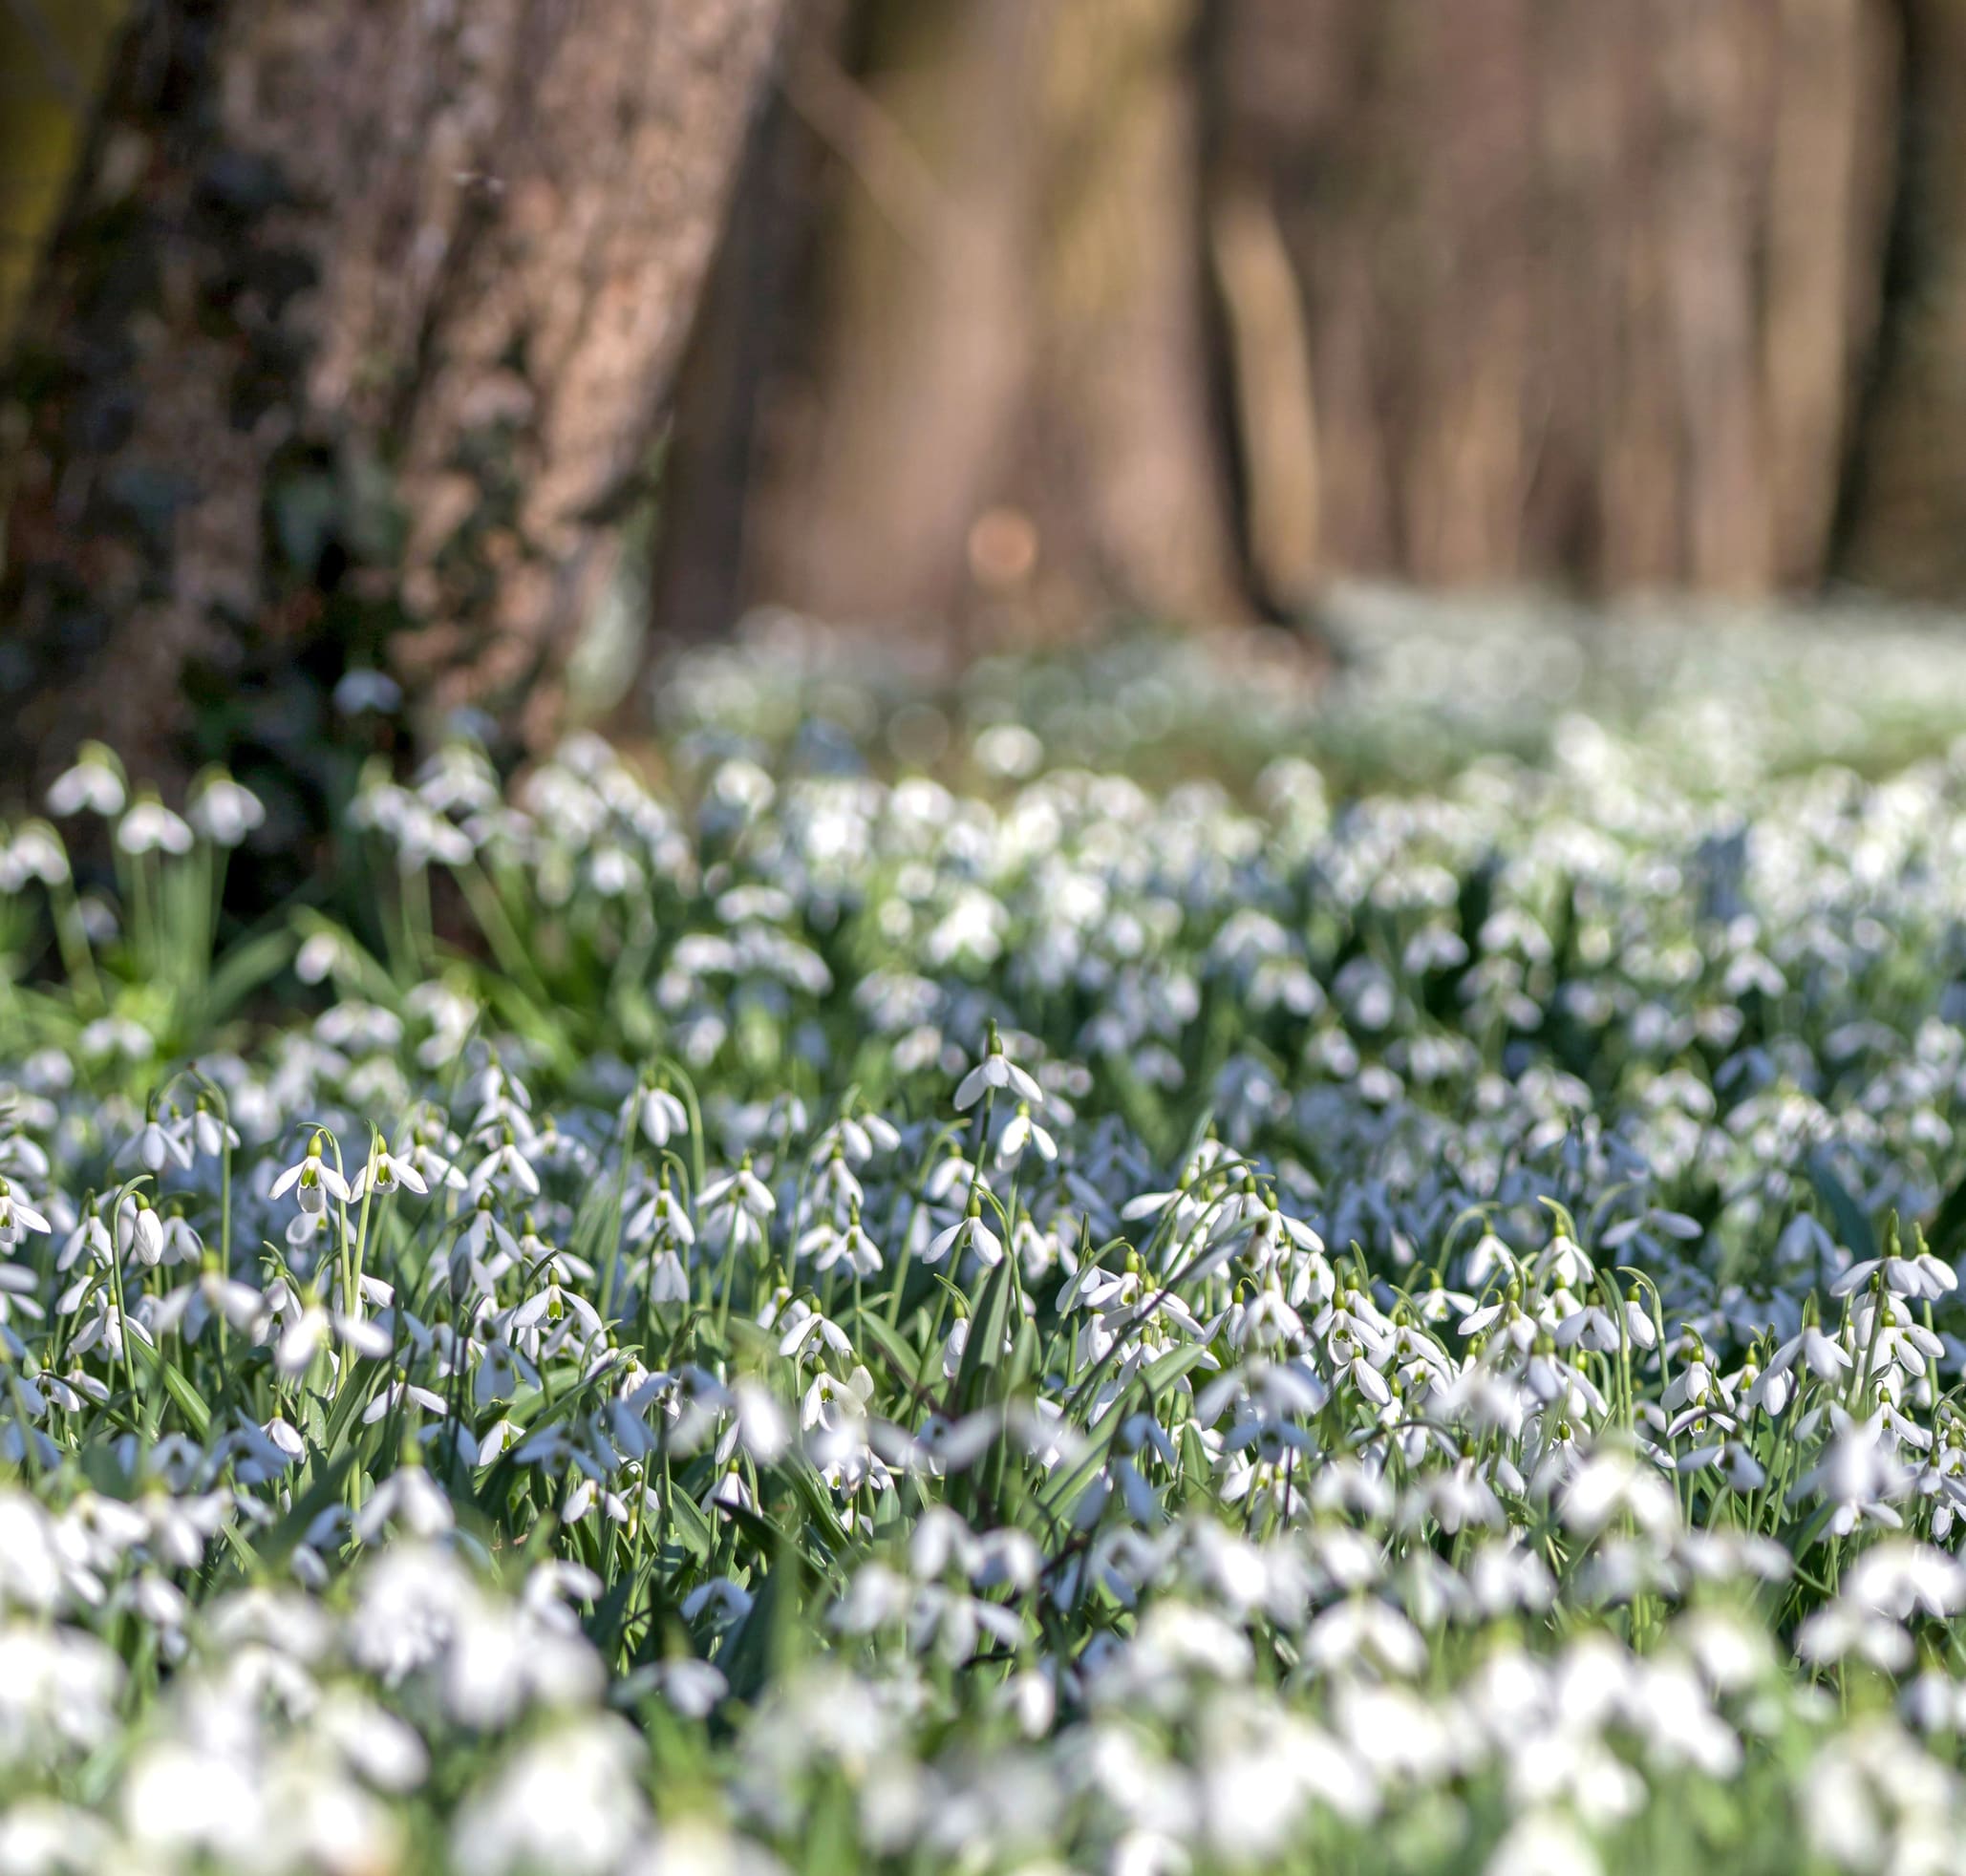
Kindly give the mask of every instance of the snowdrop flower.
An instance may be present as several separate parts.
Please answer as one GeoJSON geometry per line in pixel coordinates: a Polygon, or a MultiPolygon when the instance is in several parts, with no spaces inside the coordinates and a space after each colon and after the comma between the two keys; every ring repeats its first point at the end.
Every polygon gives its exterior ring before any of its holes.
{"type": "Polygon", "coordinates": [[[798,1246],[799,1255],[812,1255],[814,1272],[823,1275],[844,1261],[862,1279],[878,1273],[884,1268],[884,1255],[862,1226],[858,1204],[852,1205],[847,1226],[843,1231],[824,1224],[802,1235],[798,1246]]]}
{"type": "Polygon", "coordinates": [[[348,1202],[353,1204],[360,1202],[368,1192],[382,1198],[400,1187],[419,1196],[428,1195],[428,1185],[422,1174],[414,1163],[392,1153],[377,1140],[373,1145],[370,1157],[348,1187],[348,1202]]]}
{"type": "Polygon", "coordinates": [[[160,850],[177,856],[190,852],[193,842],[193,831],[183,819],[164,806],[153,792],[141,793],[118,825],[116,841],[123,852],[136,856],[160,850]]]}
{"type": "Polygon", "coordinates": [[[206,1321],[221,1316],[235,1329],[250,1328],[263,1308],[263,1293],[248,1284],[226,1277],[216,1267],[203,1269],[195,1279],[158,1300],[152,1314],[151,1325],[159,1333],[181,1327],[187,1339],[196,1340],[206,1321]]]}
{"type": "Polygon", "coordinates": [[[1811,1614],[1797,1631],[1796,1650],[1805,1660],[1830,1665],[1854,1655],[1887,1673],[1898,1673],[1910,1665],[1914,1655],[1913,1643],[1897,1623],[1848,1599],[1839,1599],[1811,1614]]]}
{"type": "Polygon", "coordinates": [[[122,811],[126,798],[121,767],[112,753],[98,742],[83,742],[76,762],[51,784],[46,800],[51,813],[62,819],[85,811],[109,820],[122,811]]]}
{"type": "Polygon", "coordinates": [[[144,1193],[125,1194],[118,1205],[116,1217],[117,1251],[124,1258],[134,1257],[147,1268],[157,1268],[163,1260],[165,1249],[164,1224],[144,1193]]]}
{"type": "Polygon", "coordinates": [[[11,892],[20,890],[32,879],[51,886],[64,885],[72,876],[68,855],[54,830],[44,821],[31,821],[16,829],[11,840],[0,847],[0,887],[11,892]]]}
{"type": "Polygon", "coordinates": [[[985,1055],[964,1077],[957,1088],[954,1102],[958,1111],[966,1111],[976,1104],[988,1091],[1009,1089],[1021,1100],[1035,1106],[1043,1104],[1044,1095],[1037,1082],[1004,1053],[1000,1036],[993,1024],[985,1055]]]}
{"type": "MultiPolygon", "coordinates": [[[[208,1159],[219,1159],[225,1150],[237,1150],[241,1143],[240,1136],[230,1123],[213,1111],[205,1098],[201,1096],[191,1119],[191,1137],[197,1153],[208,1159]]],[[[150,1167],[153,1172],[160,1170],[157,1167],[150,1167]]]]}
{"type": "Polygon", "coordinates": [[[1923,1248],[1922,1238],[1918,1239],[1920,1249],[1909,1259],[1897,1253],[1895,1236],[1891,1237],[1886,1255],[1855,1263],[1830,1284],[1829,1294],[1839,1297],[1849,1295],[1862,1289],[1877,1273],[1885,1289],[1896,1295],[1935,1300],[1957,1289],[1957,1272],[1923,1248]]]}
{"type": "Polygon", "coordinates": [[[275,1351],[275,1364],[281,1375],[293,1379],[305,1375],[316,1355],[331,1339],[339,1342],[357,1355],[379,1360],[391,1354],[391,1338],[376,1323],[340,1311],[331,1311],[316,1303],[304,1306],[281,1333],[275,1351]]]}
{"type": "Polygon", "coordinates": [[[331,1197],[345,1204],[351,1200],[351,1189],[341,1174],[323,1159],[324,1136],[318,1132],[312,1135],[305,1156],[285,1169],[274,1182],[268,1196],[276,1201],[292,1191],[303,1213],[321,1214],[331,1197]]]}
{"type": "Polygon", "coordinates": [[[1058,1160],[1058,1145],[1050,1132],[1032,1119],[1029,1101],[1020,1101],[1015,1112],[999,1131],[994,1150],[996,1162],[1000,1166],[1015,1167],[1029,1148],[1047,1163],[1058,1160]]]}
{"type": "Polygon", "coordinates": [[[188,819],[194,830],[223,849],[236,847],[266,820],[264,805],[250,790],[234,780],[224,769],[216,767],[206,770],[196,784],[188,811],[188,819]]]}
{"type": "Polygon", "coordinates": [[[972,1189],[966,1211],[960,1220],[934,1234],[921,1254],[921,1262],[930,1266],[938,1265],[953,1255],[972,1249],[984,1265],[993,1267],[1001,1262],[1004,1253],[1001,1239],[982,1221],[980,1193],[972,1189]]]}
{"type": "Polygon", "coordinates": [[[781,1356],[798,1360],[809,1343],[816,1337],[828,1350],[850,1360],[854,1353],[850,1339],[841,1328],[815,1310],[807,1309],[793,1321],[780,1337],[777,1352],[781,1356]]]}
{"type": "Polygon", "coordinates": [[[403,1461],[380,1482],[356,1515],[351,1527],[358,1543],[374,1545],[386,1527],[394,1524],[425,1541],[441,1535],[452,1527],[456,1518],[448,1500],[416,1458],[413,1448],[406,1447],[403,1461]]]}
{"type": "Polygon", "coordinates": [[[753,1171],[751,1158],[747,1154],[737,1169],[706,1184],[698,1199],[699,1209],[707,1211],[722,1210],[725,1234],[741,1249],[760,1242],[764,1235],[764,1221],[777,1210],[776,1198],[753,1171]]]}
{"type": "Polygon", "coordinates": [[[669,1186],[665,1170],[662,1183],[630,1216],[624,1227],[625,1238],[632,1242],[643,1242],[660,1235],[686,1248],[695,1244],[696,1234],[687,1209],[669,1186]]]}
{"type": "Polygon", "coordinates": [[[615,1685],[610,1697],[620,1704],[633,1704],[650,1692],[656,1692],[673,1709],[692,1718],[703,1719],[720,1704],[728,1692],[728,1680],[714,1664],[695,1657],[685,1656],[638,1667],[615,1685]]]}
{"type": "Polygon", "coordinates": [[[189,1169],[193,1162],[193,1146],[188,1137],[189,1129],[182,1119],[175,1119],[169,1123],[160,1120],[153,1112],[144,1123],[118,1150],[118,1158],[120,1162],[138,1164],[153,1175],[161,1174],[168,1164],[189,1169]]]}
{"type": "Polygon", "coordinates": [[[515,1188],[527,1199],[537,1197],[541,1189],[537,1173],[507,1122],[502,1140],[494,1145],[468,1176],[467,1189],[475,1198],[496,1185],[501,1189],[515,1188]]]}
{"type": "Polygon", "coordinates": [[[20,1244],[29,1232],[48,1235],[53,1227],[45,1215],[14,1193],[9,1181],[0,1177],[0,1252],[11,1250],[20,1244]]]}
{"type": "Polygon", "coordinates": [[[652,1145],[660,1148],[688,1132],[688,1114],[681,1100],[666,1089],[652,1083],[641,1090],[635,1103],[642,1132],[652,1145]]]}
{"type": "Polygon", "coordinates": [[[295,973],[301,982],[312,985],[323,983],[332,974],[346,968],[348,957],[347,949],[339,933],[322,930],[313,932],[302,944],[295,957],[295,973]]]}
{"type": "MultiPolygon", "coordinates": [[[[1806,1322],[1801,1331],[1780,1345],[1770,1356],[1763,1376],[1771,1381],[1786,1375],[1798,1363],[1820,1380],[1834,1381],[1853,1365],[1852,1355],[1837,1341],[1824,1333],[1813,1322],[1806,1322]]],[[[1768,1411],[1779,1414],[1780,1408],[1770,1398],[1768,1411]]]]}
{"type": "Polygon", "coordinates": [[[450,1836],[452,1855],[463,1876],[516,1876],[524,1870],[550,1867],[572,1876],[597,1876],[619,1867],[631,1846],[648,1834],[648,1809],[635,1779],[643,1752],[636,1735],[618,1719],[599,1715],[571,1718],[521,1747],[464,1801],[450,1836]]]}

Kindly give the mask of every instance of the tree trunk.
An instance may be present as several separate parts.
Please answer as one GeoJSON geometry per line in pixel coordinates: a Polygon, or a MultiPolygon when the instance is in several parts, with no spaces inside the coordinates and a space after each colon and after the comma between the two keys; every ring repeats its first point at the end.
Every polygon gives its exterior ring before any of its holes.
{"type": "Polygon", "coordinates": [[[1966,6],[1959,0],[1906,0],[1901,85],[1901,164],[1892,262],[1878,366],[1854,453],[1841,571],[1867,585],[1911,597],[1956,600],[1966,589],[1966,6]]]}
{"type": "Polygon", "coordinates": [[[749,585],[753,593],[854,620],[956,617],[992,631],[1062,623],[1116,604],[1193,621],[1240,607],[1205,338],[1190,0],[889,0],[867,9],[865,54],[855,78],[823,56],[790,75],[790,100],[837,155],[837,202],[823,226],[815,340],[769,399],[749,585]]]}
{"type": "MultiPolygon", "coordinates": [[[[1238,390],[1251,537],[1276,536],[1264,513],[1311,497],[1318,512],[1289,530],[1293,563],[1314,542],[1315,572],[1481,586],[1557,579],[1605,590],[1642,586],[1756,591],[1813,585],[1824,564],[1859,364],[1870,347],[1884,220],[1876,175],[1891,131],[1886,0],[1221,0],[1208,93],[1233,206],[1255,185],[1281,234],[1298,287],[1309,382],[1270,365],[1238,390]],[[1278,410],[1300,412],[1277,448],[1278,410]]],[[[1954,48],[1915,61],[1935,91],[1955,85],[1954,48]]],[[[1960,195],[1957,150],[1929,165],[1940,187],[1960,195]]],[[[1934,105],[1934,135],[1956,139],[1958,112],[1934,105]]],[[[1956,19],[1959,0],[1922,0],[1956,19]]]]}
{"type": "Polygon", "coordinates": [[[8,356],[16,322],[31,289],[40,250],[62,210],[100,88],[103,68],[114,50],[125,11],[123,0],[8,0],[0,6],[0,363],[8,356]]]}
{"type": "Polygon", "coordinates": [[[188,686],[213,698],[267,691],[252,735],[308,736],[282,672],[300,657],[374,653],[431,704],[478,703],[532,741],[560,719],[566,658],[618,573],[620,521],[635,508],[787,0],[156,0],[131,31],[96,139],[92,181],[48,268],[15,385],[31,425],[10,526],[9,607],[19,621],[0,667],[23,742],[55,757],[81,734],[104,735],[160,769],[184,755],[188,686]]]}

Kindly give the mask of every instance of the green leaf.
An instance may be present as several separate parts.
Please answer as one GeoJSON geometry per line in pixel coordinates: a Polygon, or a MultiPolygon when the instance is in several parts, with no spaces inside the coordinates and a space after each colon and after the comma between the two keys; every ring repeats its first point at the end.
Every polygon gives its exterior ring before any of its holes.
{"type": "Polygon", "coordinates": [[[1006,1330],[1017,1295],[1014,1256],[1007,1252],[987,1273],[974,1308],[956,1376],[956,1396],[964,1412],[973,1409],[986,1397],[987,1377],[1003,1365],[1006,1330]]]}
{"type": "Polygon", "coordinates": [[[873,1344],[875,1350],[908,1389],[917,1387],[924,1357],[896,1329],[871,1309],[863,1309],[856,1319],[855,1329],[873,1344]]]}
{"type": "Polygon", "coordinates": [[[672,1522],[679,1539],[700,1563],[708,1563],[716,1546],[716,1533],[700,1508],[690,1495],[678,1485],[672,1491],[668,1506],[672,1522]]]}
{"type": "Polygon", "coordinates": [[[291,934],[284,928],[262,933],[233,946],[217,963],[206,984],[198,1016],[202,1023],[212,1023],[230,1012],[246,994],[270,979],[285,966],[294,949],[291,934]]]}
{"type": "Polygon", "coordinates": [[[375,1394],[374,1381],[385,1378],[390,1371],[386,1363],[374,1363],[369,1386],[353,1382],[343,1385],[326,1422],[324,1448],[330,1460],[338,1459],[351,1439],[350,1427],[358,1424],[355,1418],[358,1410],[365,1409],[375,1394]]]}
{"type": "MultiPolygon", "coordinates": [[[[1089,1432],[1087,1449],[1068,1470],[1052,1478],[1037,1500],[1039,1507],[1048,1517],[1058,1517],[1102,1466],[1114,1436],[1125,1414],[1125,1397],[1116,1400],[1089,1432]]],[[[1145,1366],[1127,1392],[1142,1386],[1151,1396],[1157,1396],[1208,1358],[1209,1350],[1199,1342],[1166,1353],[1145,1366]]]]}
{"type": "MultiPolygon", "coordinates": [[[[830,1493],[823,1480],[802,1452],[793,1447],[780,1461],[776,1469],[788,1477],[795,1492],[826,1543],[837,1555],[850,1544],[848,1533],[841,1523],[830,1493]]],[[[819,1568],[823,1568],[823,1561],[807,1550],[808,1559],[819,1568]]]]}
{"type": "Polygon", "coordinates": [[[127,1343],[150,1371],[160,1376],[166,1391],[182,1415],[195,1438],[203,1443],[209,1434],[211,1412],[203,1397],[178,1367],[158,1350],[132,1333],[127,1343]]]}

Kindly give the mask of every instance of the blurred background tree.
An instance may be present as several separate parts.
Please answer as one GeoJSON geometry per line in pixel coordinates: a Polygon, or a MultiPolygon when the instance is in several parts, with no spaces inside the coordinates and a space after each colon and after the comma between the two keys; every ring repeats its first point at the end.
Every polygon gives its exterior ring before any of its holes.
{"type": "Polygon", "coordinates": [[[1952,0],[0,0],[7,86],[0,335],[10,361],[0,440],[0,688],[13,730],[3,764],[24,779],[96,733],[159,774],[246,746],[303,768],[328,738],[328,692],[348,669],[376,666],[424,713],[469,704],[516,750],[576,719],[633,722],[652,650],[775,603],[885,630],[918,654],[1067,631],[1117,610],[1185,623],[1308,617],[1334,582],[1803,596],[1851,579],[1882,593],[1951,600],[1966,586],[1966,13],[1952,0]]]}

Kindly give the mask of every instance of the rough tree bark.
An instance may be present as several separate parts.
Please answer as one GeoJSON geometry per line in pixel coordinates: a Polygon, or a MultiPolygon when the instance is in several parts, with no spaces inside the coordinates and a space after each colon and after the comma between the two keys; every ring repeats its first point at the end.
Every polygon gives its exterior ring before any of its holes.
{"type": "Polygon", "coordinates": [[[139,12],[112,82],[88,177],[46,274],[13,384],[30,424],[10,521],[9,631],[0,676],[20,751],[56,755],[79,734],[107,735],[157,768],[182,753],[186,682],[257,684],[322,640],[327,612],[338,644],[364,638],[433,703],[481,703],[534,739],[554,724],[568,650],[616,574],[621,518],[634,508],[788,0],[156,0],[139,12]]]}

